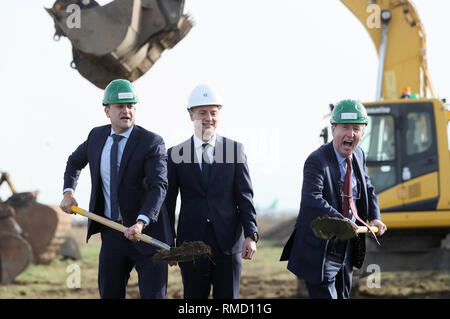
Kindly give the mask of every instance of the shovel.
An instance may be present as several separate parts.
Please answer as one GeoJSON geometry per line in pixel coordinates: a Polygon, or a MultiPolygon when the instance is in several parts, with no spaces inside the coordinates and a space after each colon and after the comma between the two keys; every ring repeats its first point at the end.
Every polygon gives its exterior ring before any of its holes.
{"type": "MultiPolygon", "coordinates": [[[[109,227],[124,233],[127,228],[124,226],[118,223],[98,215],[84,210],[76,206],[71,206],[71,211],[75,213],[86,217],[109,227]]],[[[136,239],[140,240],[149,244],[165,250],[170,251],[171,247],[168,245],[162,242],[147,235],[141,233],[135,235],[136,239]]]]}
{"type": "MultiPolygon", "coordinates": [[[[153,260],[178,261],[176,262],[191,261],[205,257],[209,257],[212,255],[211,251],[211,247],[200,241],[185,242],[179,247],[171,247],[168,245],[147,235],[141,233],[134,235],[137,239],[159,248],[161,248],[153,256],[153,260]]],[[[75,213],[86,217],[123,233],[126,231],[126,227],[118,223],[93,213],[84,210],[76,206],[71,206],[71,211],[75,213]]]]}
{"type": "MultiPolygon", "coordinates": [[[[356,237],[361,233],[367,233],[370,231],[368,227],[364,226],[358,226],[357,230],[354,229],[350,221],[339,218],[333,217],[323,216],[325,217],[319,217],[314,220],[310,223],[310,227],[315,235],[319,238],[324,239],[330,239],[335,236],[340,239],[347,240],[356,237]]],[[[378,233],[378,227],[374,226],[369,227],[374,233],[378,233]]]]}

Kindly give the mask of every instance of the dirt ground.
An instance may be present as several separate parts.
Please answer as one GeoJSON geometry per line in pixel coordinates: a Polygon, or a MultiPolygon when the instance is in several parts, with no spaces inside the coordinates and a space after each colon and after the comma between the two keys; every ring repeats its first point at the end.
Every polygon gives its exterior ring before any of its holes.
{"type": "Polygon", "coordinates": [[[421,271],[419,272],[393,272],[387,273],[382,276],[381,285],[382,288],[369,288],[367,282],[368,280],[370,283],[370,278],[362,278],[359,283],[355,292],[355,298],[389,298],[428,299],[450,299],[450,272],[436,271],[421,271]]]}
{"type": "MultiPolygon", "coordinates": [[[[31,265],[9,285],[0,285],[0,299],[20,298],[35,299],[43,298],[54,299],[94,299],[99,298],[97,283],[98,254],[100,246],[100,238],[95,236],[91,238],[89,244],[85,244],[86,227],[73,227],[72,233],[80,248],[83,259],[75,261],[58,257],[49,265],[31,265]],[[80,288],[70,288],[71,265],[77,265],[81,275],[80,288]]],[[[272,299],[287,298],[308,298],[303,283],[299,283],[295,276],[286,270],[286,262],[278,262],[282,247],[278,242],[261,240],[258,244],[258,251],[253,261],[243,261],[243,267],[241,281],[240,298],[272,299]]],[[[386,298],[429,298],[446,299],[450,298],[450,272],[426,272],[382,273],[379,287],[371,288],[371,277],[356,279],[351,298],[359,299],[386,298]]],[[[179,267],[170,267],[167,299],[179,299],[183,297],[181,277],[179,267]]],[[[127,289],[127,298],[139,299],[139,291],[137,281],[137,274],[133,269],[127,289]]]]}
{"type": "MultiPolygon", "coordinates": [[[[49,265],[31,265],[10,284],[6,285],[0,285],[0,299],[11,298],[24,298],[31,299],[40,298],[57,299],[61,298],[92,299],[99,298],[97,283],[98,254],[100,246],[100,238],[95,234],[86,245],[85,241],[86,229],[84,225],[83,227],[73,227],[72,234],[79,246],[83,257],[82,260],[75,261],[58,257],[49,265]],[[74,264],[78,265],[80,270],[81,278],[80,288],[68,288],[67,282],[71,274],[68,267],[74,264]]],[[[258,246],[258,252],[253,261],[243,261],[243,269],[241,283],[241,298],[297,298],[297,282],[294,275],[287,271],[285,263],[277,262],[281,248],[276,246],[269,242],[259,241],[258,246]],[[268,264],[268,260],[275,261],[268,264]]],[[[169,274],[167,299],[181,299],[183,295],[181,276],[179,266],[169,267],[169,274]]],[[[127,289],[127,297],[132,299],[139,298],[139,290],[137,282],[137,272],[133,270],[130,277],[127,289]]]]}

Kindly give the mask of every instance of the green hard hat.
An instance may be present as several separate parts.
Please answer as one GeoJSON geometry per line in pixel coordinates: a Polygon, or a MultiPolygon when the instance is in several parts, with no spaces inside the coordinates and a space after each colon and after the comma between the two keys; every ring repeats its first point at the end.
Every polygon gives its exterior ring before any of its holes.
{"type": "Polygon", "coordinates": [[[330,120],[331,124],[348,123],[368,124],[368,117],[366,109],[361,103],[355,100],[347,99],[348,100],[343,100],[338,103],[333,109],[330,120]]]}
{"type": "Polygon", "coordinates": [[[135,89],[133,85],[130,81],[122,79],[118,79],[110,82],[106,88],[104,94],[103,103],[104,107],[111,103],[138,103],[138,98],[135,89]]]}

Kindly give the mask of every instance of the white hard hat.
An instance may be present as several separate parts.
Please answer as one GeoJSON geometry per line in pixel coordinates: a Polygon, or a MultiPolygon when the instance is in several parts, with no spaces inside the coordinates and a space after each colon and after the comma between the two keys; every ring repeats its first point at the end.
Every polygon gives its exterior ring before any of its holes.
{"type": "Polygon", "coordinates": [[[187,108],[190,109],[198,106],[215,105],[222,106],[222,101],[217,91],[210,86],[202,84],[195,87],[192,91],[189,97],[187,108]]]}

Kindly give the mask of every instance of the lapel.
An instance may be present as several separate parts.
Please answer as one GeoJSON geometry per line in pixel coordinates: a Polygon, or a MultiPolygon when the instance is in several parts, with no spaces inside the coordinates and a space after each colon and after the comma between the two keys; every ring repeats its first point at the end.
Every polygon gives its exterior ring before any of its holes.
{"type": "Polygon", "coordinates": [[[364,170],[363,161],[360,151],[359,153],[357,148],[353,154],[353,165],[357,179],[360,181],[361,185],[360,184],[361,190],[361,197],[365,200],[367,195],[366,194],[366,181],[364,177],[363,179],[364,173],[363,175],[364,170]]]}
{"type": "Polygon", "coordinates": [[[355,172],[359,178],[361,178],[363,169],[362,166],[363,168],[362,160],[357,151],[355,149],[355,152],[353,154],[353,164],[354,170],[356,167],[356,171],[355,172]]]}
{"type": "Polygon", "coordinates": [[[93,157],[93,179],[94,177],[97,181],[100,177],[100,171],[101,155],[105,144],[107,139],[110,134],[111,130],[111,125],[105,125],[100,132],[100,134],[95,137],[95,141],[93,141],[92,145],[95,145],[93,157]]]}
{"type": "Polygon", "coordinates": [[[134,149],[137,145],[139,141],[141,134],[140,129],[136,124],[133,129],[125,146],[122,156],[120,164],[119,173],[118,183],[120,184],[122,178],[124,174],[127,163],[129,160],[132,154],[134,149]]]}
{"type": "Polygon", "coordinates": [[[337,200],[339,207],[341,206],[341,202],[340,193],[339,183],[341,176],[339,166],[339,164],[334,150],[333,143],[332,141],[325,146],[327,150],[329,160],[330,172],[334,191],[336,195],[335,195],[338,200],[337,200]]]}

